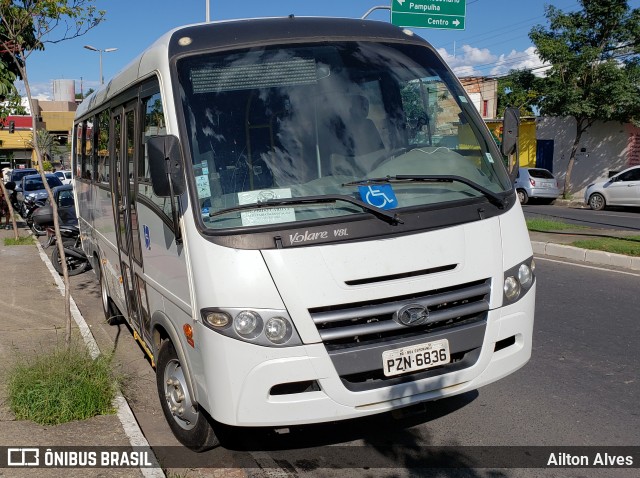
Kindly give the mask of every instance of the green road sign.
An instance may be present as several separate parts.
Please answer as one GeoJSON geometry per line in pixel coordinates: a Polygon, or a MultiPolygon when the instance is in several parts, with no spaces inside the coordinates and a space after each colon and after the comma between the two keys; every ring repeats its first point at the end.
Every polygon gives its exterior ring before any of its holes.
{"type": "Polygon", "coordinates": [[[465,28],[466,0],[417,0],[413,1],[405,0],[391,0],[391,23],[397,26],[423,28],[452,29],[462,30],[465,28]]]}

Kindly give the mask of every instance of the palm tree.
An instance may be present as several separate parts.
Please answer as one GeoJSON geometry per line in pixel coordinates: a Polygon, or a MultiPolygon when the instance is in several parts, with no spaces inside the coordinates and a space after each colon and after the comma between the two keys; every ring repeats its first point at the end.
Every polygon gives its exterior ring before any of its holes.
{"type": "Polygon", "coordinates": [[[36,147],[42,152],[43,158],[43,170],[44,168],[44,161],[51,161],[50,152],[55,143],[55,137],[45,130],[39,129],[35,132],[35,137],[29,142],[32,148],[36,147]]]}

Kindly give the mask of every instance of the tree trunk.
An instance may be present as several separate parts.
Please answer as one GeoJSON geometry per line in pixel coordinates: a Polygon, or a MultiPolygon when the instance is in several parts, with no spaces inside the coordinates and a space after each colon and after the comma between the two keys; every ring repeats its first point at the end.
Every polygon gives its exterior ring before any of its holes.
{"type": "Polygon", "coordinates": [[[563,198],[568,200],[571,193],[571,176],[581,138],[584,132],[585,132],[589,125],[584,125],[585,120],[580,120],[576,119],[576,135],[572,146],[566,173],[563,191],[563,198]]]}
{"type": "Polygon", "coordinates": [[[43,155],[36,139],[37,133],[37,119],[35,110],[33,107],[32,97],[28,78],[26,68],[23,68],[21,72],[30,107],[33,126],[33,136],[32,145],[36,153],[36,161],[38,164],[38,169],[49,199],[52,210],[56,240],[63,272],[63,279],[65,290],[65,346],[70,349],[71,339],[71,324],[72,320],[70,308],[70,285],[68,271],[59,224],[58,209],[51,190],[45,176],[45,172],[43,166],[43,155]]]}
{"type": "Polygon", "coordinates": [[[8,212],[10,216],[12,223],[14,233],[14,237],[17,242],[19,237],[18,233],[17,226],[14,209],[11,203],[10,198],[5,187],[0,179],[0,187],[2,190],[2,194],[3,194],[8,207],[8,212]]]}

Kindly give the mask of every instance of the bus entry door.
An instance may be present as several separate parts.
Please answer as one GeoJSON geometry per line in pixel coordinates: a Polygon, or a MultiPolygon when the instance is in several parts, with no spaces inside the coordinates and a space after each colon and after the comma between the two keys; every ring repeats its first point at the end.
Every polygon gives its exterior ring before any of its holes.
{"type": "Polygon", "coordinates": [[[136,103],[113,109],[112,125],[115,129],[114,134],[115,142],[113,155],[114,159],[113,192],[115,211],[116,231],[124,291],[126,299],[127,315],[132,326],[142,337],[148,338],[148,331],[149,319],[146,298],[140,237],[135,196],[136,167],[138,155],[136,137],[136,103]]]}

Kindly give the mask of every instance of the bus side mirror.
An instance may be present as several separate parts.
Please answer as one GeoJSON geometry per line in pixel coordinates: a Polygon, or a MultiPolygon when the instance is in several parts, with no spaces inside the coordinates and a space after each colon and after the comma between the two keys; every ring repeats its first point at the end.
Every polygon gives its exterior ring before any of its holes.
{"type": "Polygon", "coordinates": [[[186,188],[179,139],[172,135],[166,135],[162,136],[153,136],[149,138],[146,144],[149,159],[150,173],[153,190],[156,195],[161,197],[178,196],[184,193],[186,188]]]}
{"type": "Polygon", "coordinates": [[[505,108],[503,120],[503,130],[502,143],[501,147],[503,155],[509,158],[508,167],[508,171],[511,178],[513,180],[519,168],[518,149],[519,123],[519,110],[516,108],[505,108]]]}

